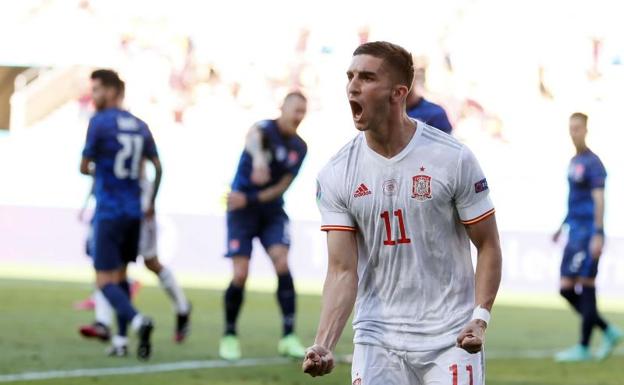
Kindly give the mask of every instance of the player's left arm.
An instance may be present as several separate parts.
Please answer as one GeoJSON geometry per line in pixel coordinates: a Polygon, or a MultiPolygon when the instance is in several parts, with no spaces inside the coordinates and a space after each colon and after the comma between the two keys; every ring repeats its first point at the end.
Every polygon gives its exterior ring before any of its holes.
{"type": "Polygon", "coordinates": [[[498,291],[501,279],[502,263],[502,255],[495,215],[491,214],[486,218],[474,224],[466,225],[467,233],[477,250],[477,264],[475,276],[475,296],[476,308],[473,318],[460,334],[457,339],[458,346],[471,353],[476,353],[482,349],[487,322],[484,318],[488,318],[498,291]]]}
{"type": "Polygon", "coordinates": [[[290,186],[293,181],[295,176],[289,173],[284,175],[276,184],[270,187],[264,189],[259,192],[257,198],[260,203],[270,202],[282,196],[290,186]]]}
{"type": "Polygon", "coordinates": [[[155,172],[155,177],[153,183],[152,195],[150,198],[150,204],[145,213],[143,214],[148,218],[153,217],[155,213],[155,204],[156,198],[160,188],[163,170],[162,169],[162,165],[158,156],[158,155],[148,157],[148,159],[152,164],[154,168],[155,172]]]}
{"type": "Polygon", "coordinates": [[[154,168],[155,176],[153,184],[152,195],[149,202],[149,206],[144,214],[146,218],[150,218],[154,216],[155,212],[155,203],[159,190],[163,173],[162,166],[154,139],[150,130],[146,127],[147,130],[146,141],[143,151],[143,157],[151,162],[154,168]]]}
{"type": "Polygon", "coordinates": [[[604,223],[605,201],[604,187],[592,189],[591,193],[594,204],[594,225],[595,231],[592,237],[590,245],[590,251],[593,259],[599,259],[602,253],[604,242],[604,223]]]}

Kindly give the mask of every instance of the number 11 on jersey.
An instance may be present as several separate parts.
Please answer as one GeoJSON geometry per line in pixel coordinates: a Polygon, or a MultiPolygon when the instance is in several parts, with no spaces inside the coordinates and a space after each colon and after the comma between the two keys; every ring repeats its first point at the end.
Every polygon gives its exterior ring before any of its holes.
{"type": "Polygon", "coordinates": [[[392,239],[393,234],[392,230],[392,226],[390,216],[391,215],[389,211],[385,211],[380,215],[384,221],[386,233],[386,238],[384,241],[384,245],[389,246],[393,246],[399,244],[404,244],[411,243],[411,239],[406,237],[406,233],[402,209],[394,211],[394,216],[396,216],[398,220],[400,238],[396,240],[392,239]]]}

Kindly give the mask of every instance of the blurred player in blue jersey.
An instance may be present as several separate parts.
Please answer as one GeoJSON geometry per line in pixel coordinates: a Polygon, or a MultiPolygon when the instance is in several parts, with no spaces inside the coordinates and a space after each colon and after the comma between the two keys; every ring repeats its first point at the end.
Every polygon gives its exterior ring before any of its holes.
{"type": "MultiPolygon", "coordinates": [[[[127,324],[137,333],[139,341],[137,355],[139,359],[148,359],[151,354],[151,336],[153,325],[151,318],[141,315],[131,304],[125,272],[126,263],[136,260],[142,219],[144,214],[141,207],[140,167],[143,160],[148,158],[158,170],[160,163],[154,140],[146,124],[128,112],[117,108],[117,102],[123,85],[116,72],[109,70],[96,70],[91,74],[92,86],[92,96],[97,112],[90,120],[80,168],[81,173],[94,176],[96,205],[93,221],[93,255],[97,286],[117,313],[118,333],[112,340],[111,355],[122,356],[127,355],[127,324]]],[[[155,197],[158,191],[157,183],[144,216],[153,218],[155,197]]]]}
{"type": "Polygon", "coordinates": [[[425,99],[418,88],[424,84],[425,69],[421,68],[417,68],[415,71],[414,81],[407,97],[406,104],[407,113],[409,117],[419,120],[448,134],[452,133],[452,127],[445,111],[442,107],[425,99]]]}
{"type": "MultiPolygon", "coordinates": [[[[142,221],[139,242],[139,253],[143,258],[146,267],[158,277],[162,287],[170,298],[174,306],[176,314],[176,322],[174,334],[174,341],[180,343],[185,340],[190,330],[190,318],[191,306],[171,270],[159,261],[157,247],[157,227],[155,216],[145,216],[142,221]]],[[[99,289],[93,295],[95,315],[95,322],[88,325],[81,326],[79,330],[80,334],[88,338],[95,338],[105,341],[109,339],[113,313],[110,305],[99,289]]],[[[142,209],[147,210],[150,206],[150,200],[153,194],[155,184],[159,183],[162,176],[162,167],[155,170],[155,181],[148,180],[143,165],[140,179],[141,191],[142,209]]],[[[125,87],[121,80],[121,91],[117,101],[117,108],[123,109],[123,102],[125,87]]],[[[93,241],[93,232],[91,228],[89,238],[87,242],[87,255],[93,256],[91,245],[93,241]]],[[[90,199],[94,192],[94,185],[89,195],[90,199]]],[[[84,203],[87,205],[89,199],[84,203]]],[[[131,289],[131,299],[133,294],[131,289]]]]}
{"type": "MultiPolygon", "coordinates": [[[[604,229],[603,225],[604,209],[604,194],[606,171],[600,159],[586,145],[587,124],[588,116],[577,112],[570,116],[570,134],[577,153],[571,160],[568,173],[569,188],[568,211],[564,224],[569,228],[569,239],[564,251],[561,267],[561,276],[560,293],[580,315],[582,319],[581,338],[578,344],[556,355],[555,359],[560,362],[584,361],[591,359],[589,344],[592,331],[595,326],[599,327],[604,333],[603,343],[596,353],[596,358],[602,360],[609,356],[618,342],[622,341],[623,333],[605,321],[597,311],[595,281],[598,270],[598,266],[604,243],[604,229]]],[[[554,241],[558,241],[561,231],[560,227],[553,237],[554,241]]]]}
{"type": "Polygon", "coordinates": [[[243,300],[244,289],[248,274],[249,262],[252,252],[252,240],[257,236],[273,262],[278,280],[277,297],[283,318],[283,336],[278,345],[278,352],[282,355],[294,357],[303,357],[306,351],[294,334],[295,306],[295,291],[287,260],[290,242],[288,217],[283,208],[283,195],[298,173],[307,151],[306,143],[297,135],[297,129],[306,114],[307,100],[301,92],[291,92],[284,98],[279,119],[258,122],[250,129],[232,186],[232,190],[227,199],[228,210],[227,214],[228,250],[226,255],[233,261],[233,278],[224,295],[224,302],[226,319],[225,332],[219,347],[219,354],[223,359],[234,360],[241,358],[241,351],[236,328],[236,323],[243,300]]]}

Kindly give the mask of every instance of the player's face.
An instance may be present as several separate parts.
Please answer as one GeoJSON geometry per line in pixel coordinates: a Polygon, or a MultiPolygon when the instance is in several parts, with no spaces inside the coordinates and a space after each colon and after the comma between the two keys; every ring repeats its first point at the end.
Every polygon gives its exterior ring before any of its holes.
{"type": "Polygon", "coordinates": [[[581,147],[584,143],[587,132],[587,128],[585,123],[582,119],[572,118],[570,121],[570,125],[569,127],[571,139],[576,147],[581,147]]]}
{"type": "Polygon", "coordinates": [[[285,100],[281,110],[282,114],[281,119],[284,124],[283,130],[286,134],[291,135],[296,134],[298,127],[305,116],[307,111],[307,102],[301,98],[296,96],[293,96],[285,100]]]}
{"type": "Polygon", "coordinates": [[[117,95],[113,87],[108,87],[103,85],[99,79],[93,79],[91,83],[92,91],[92,97],[96,110],[102,110],[108,107],[111,103],[111,101],[115,102],[117,98],[117,95]]]}
{"type": "Polygon", "coordinates": [[[391,77],[389,72],[385,69],[383,59],[368,55],[357,55],[353,57],[352,62],[347,72],[348,83],[347,84],[347,95],[351,107],[353,120],[356,128],[361,131],[377,128],[386,118],[389,112],[390,102],[393,86],[391,77]]]}

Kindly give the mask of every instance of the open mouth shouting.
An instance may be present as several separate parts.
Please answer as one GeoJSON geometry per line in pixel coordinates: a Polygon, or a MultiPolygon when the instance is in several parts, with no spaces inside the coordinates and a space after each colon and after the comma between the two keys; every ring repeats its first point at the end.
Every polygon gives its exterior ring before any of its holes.
{"type": "Polygon", "coordinates": [[[350,105],[354,122],[359,123],[362,117],[363,113],[363,109],[362,105],[358,102],[354,100],[349,100],[350,105]]]}

